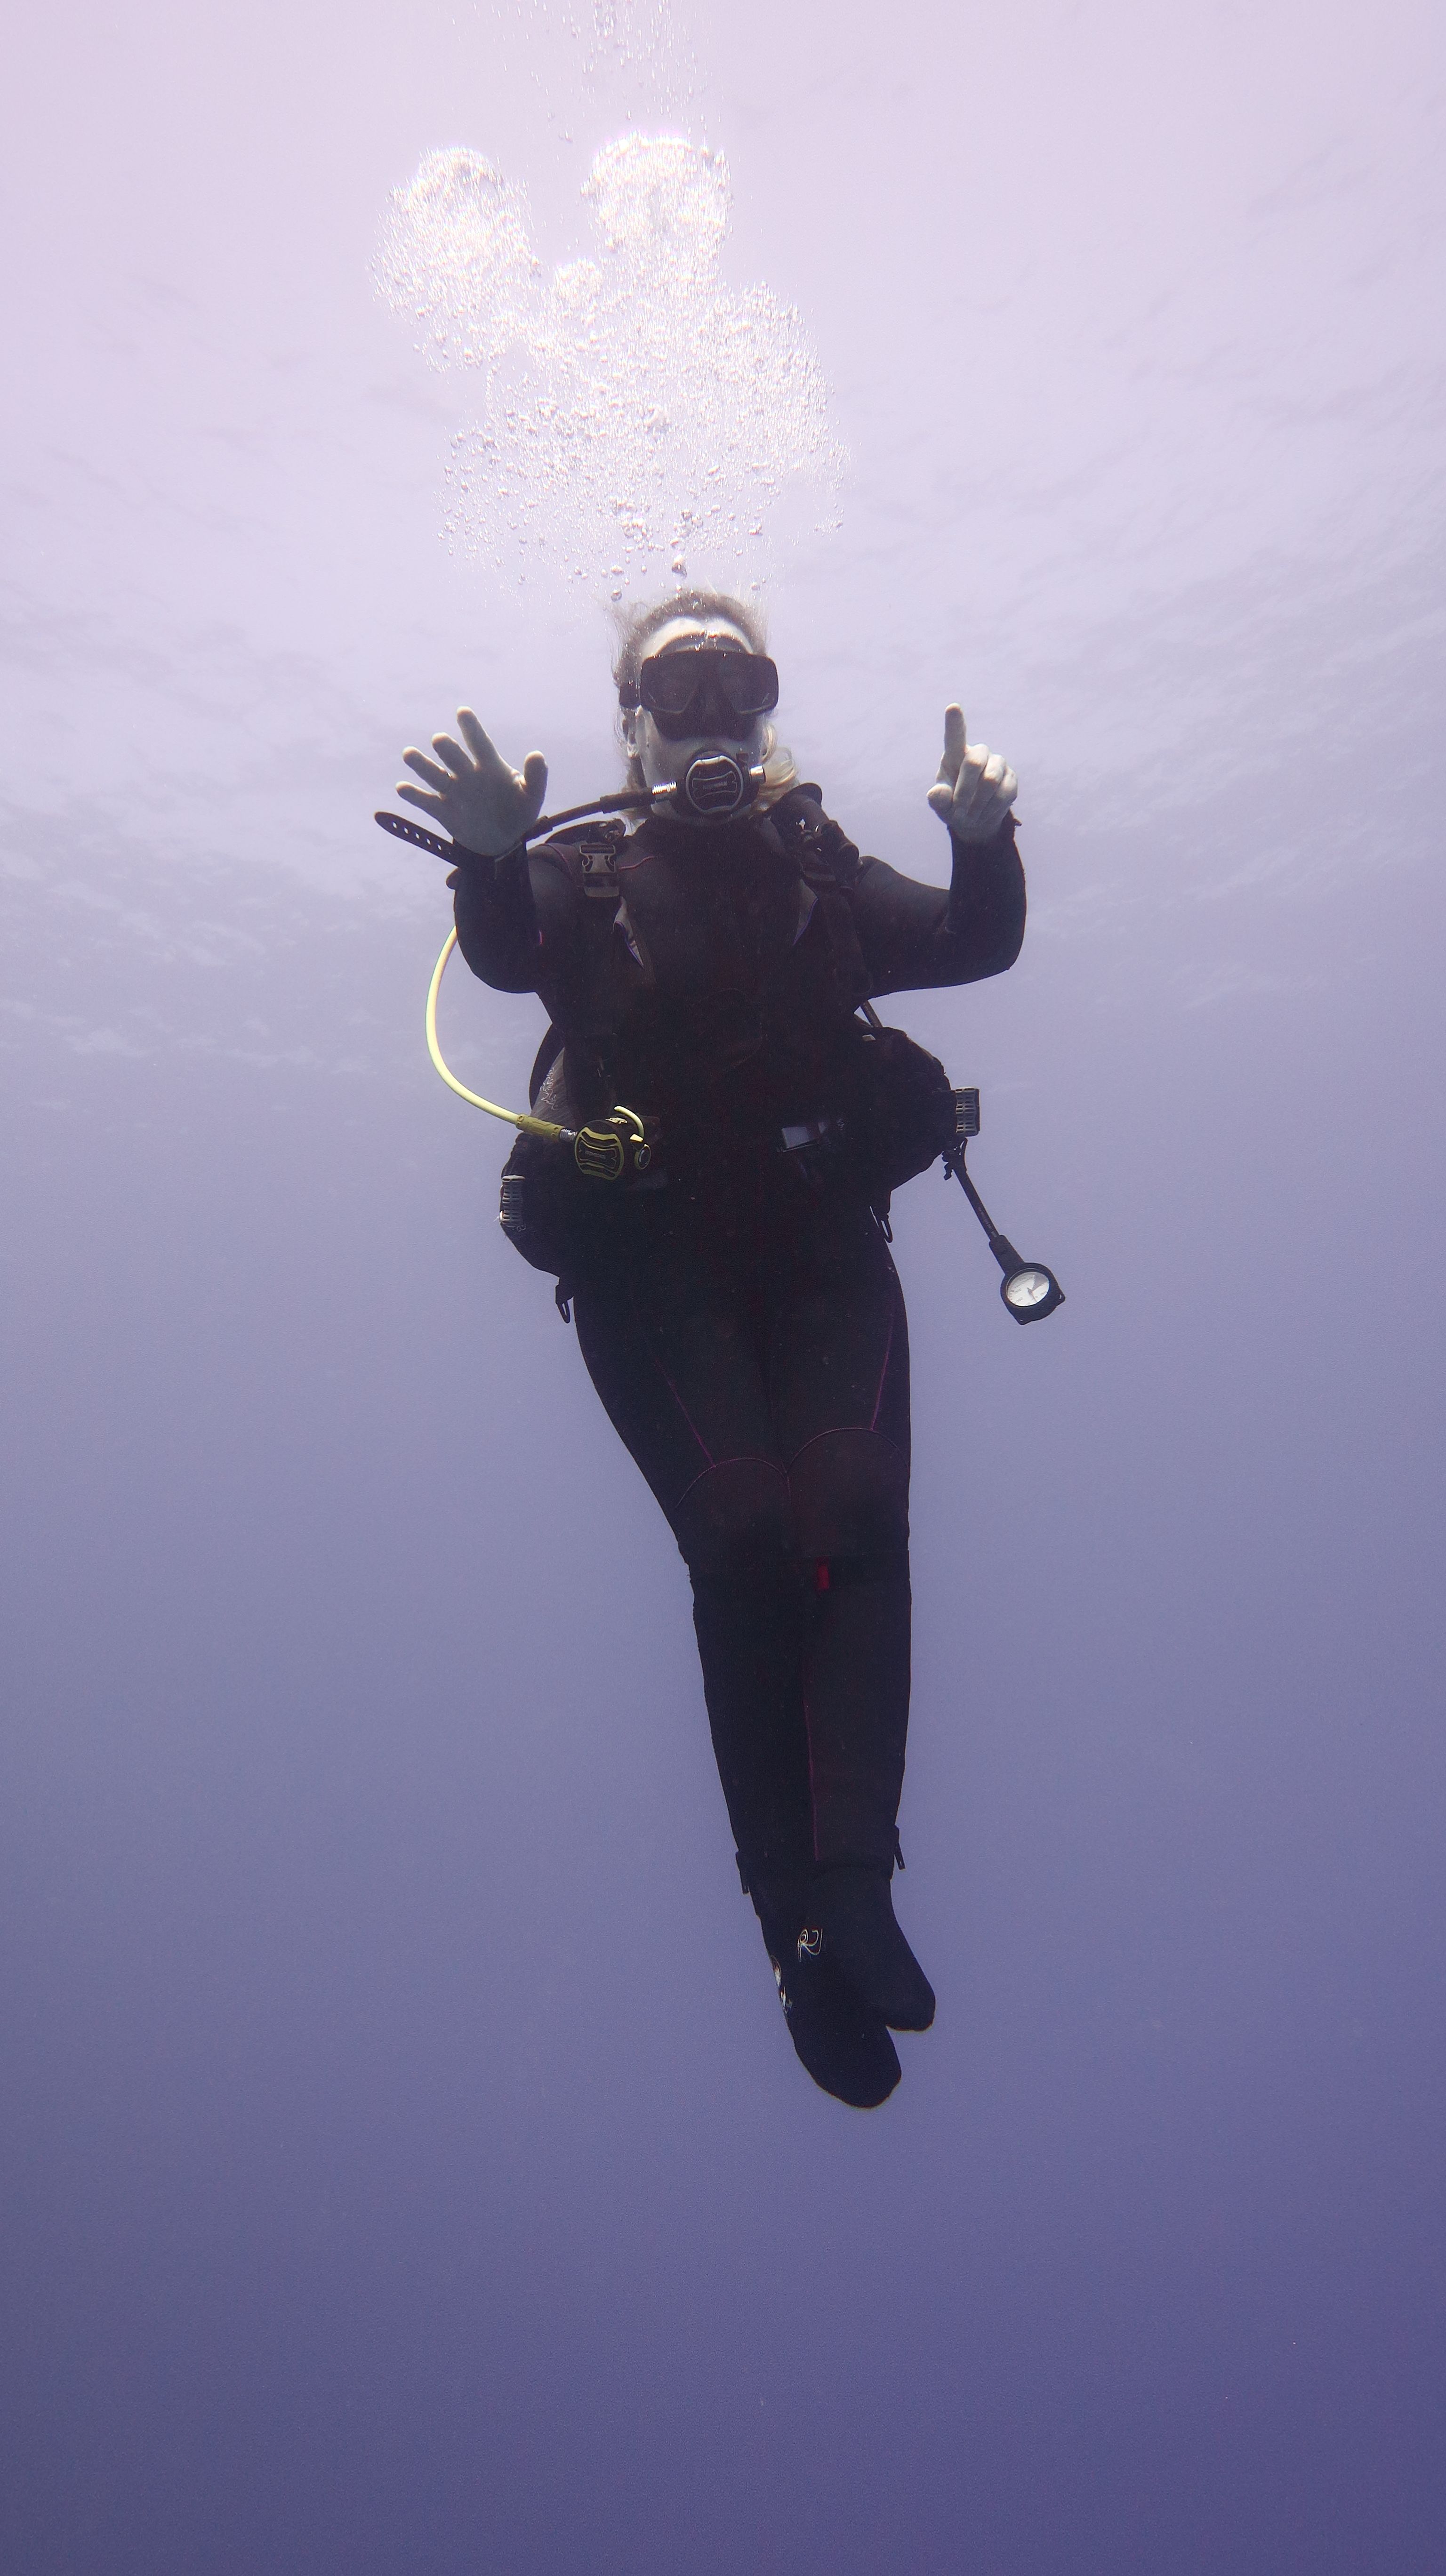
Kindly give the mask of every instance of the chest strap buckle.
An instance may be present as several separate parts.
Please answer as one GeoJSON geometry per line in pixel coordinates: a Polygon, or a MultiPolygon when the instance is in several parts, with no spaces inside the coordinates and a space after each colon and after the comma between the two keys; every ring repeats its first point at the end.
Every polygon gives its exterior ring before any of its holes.
{"type": "Polygon", "coordinates": [[[617,902],[620,893],[618,863],[618,853],[623,834],[619,828],[590,834],[578,844],[577,851],[584,893],[588,898],[617,902]]]}

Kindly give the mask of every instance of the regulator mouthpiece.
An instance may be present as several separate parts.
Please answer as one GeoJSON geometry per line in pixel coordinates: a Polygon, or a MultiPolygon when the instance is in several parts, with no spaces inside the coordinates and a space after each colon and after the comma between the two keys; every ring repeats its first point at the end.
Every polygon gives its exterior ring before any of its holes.
{"type": "Polygon", "coordinates": [[[762,763],[746,768],[728,753],[699,754],[689,764],[679,782],[654,789],[655,802],[666,810],[681,811],[703,821],[727,820],[754,802],[765,781],[765,771],[762,763]]]}

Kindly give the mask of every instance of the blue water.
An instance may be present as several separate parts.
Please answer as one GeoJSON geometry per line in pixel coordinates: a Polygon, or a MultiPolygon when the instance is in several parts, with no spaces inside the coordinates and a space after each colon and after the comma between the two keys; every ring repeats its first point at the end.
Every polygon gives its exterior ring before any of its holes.
{"type": "MultiPolygon", "coordinates": [[[[923,800],[956,695],[1020,782],[1032,928],[1008,977],[899,1013],[983,1097],[980,1186],[1022,1251],[1051,1261],[1069,1304],[1036,1332],[1002,1315],[988,1253],[956,1190],[913,1183],[897,1205],[917,1425],[915,1717],[899,1907],[942,2000],[928,2038],[904,2041],[904,2081],[883,2111],[847,2114],[807,2085],[783,2032],[757,1932],[738,1894],[700,1697],[682,1568],[541,1282],[496,1229],[492,1127],[446,1095],[426,1065],[420,1008],[447,901],[433,863],[382,841],[398,750],[475,704],[512,757],[546,751],[556,802],[616,779],[601,611],[495,581],[436,542],[451,381],[429,376],[376,301],[367,267],[378,207],[425,151],[452,141],[525,183],[549,270],[584,249],[576,190],[629,104],[574,36],[440,11],[80,12],[21,38],[14,94],[5,987],[4,2331],[0,2336],[0,2561],[17,2576],[1428,2576],[1442,2559],[1439,31],[1422,9],[1162,21],[1119,1],[877,21],[739,2],[726,30],[689,15],[707,141],[735,183],[725,280],[798,302],[854,460],[838,536],[808,541],[774,571],[768,600],[786,740],[864,846],[942,875],[944,841],[923,800]]],[[[448,995],[455,1062],[492,1097],[516,1096],[540,1030],[528,1001],[448,995]]]]}

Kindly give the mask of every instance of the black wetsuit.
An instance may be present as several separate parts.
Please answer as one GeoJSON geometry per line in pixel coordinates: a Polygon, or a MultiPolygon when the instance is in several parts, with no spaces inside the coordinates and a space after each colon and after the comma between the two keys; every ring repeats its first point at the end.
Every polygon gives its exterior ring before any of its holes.
{"type": "Polygon", "coordinates": [[[1022,943],[1026,896],[1011,821],[986,845],[955,845],[952,887],[928,888],[859,853],[824,816],[817,790],[798,789],[761,820],[699,829],[650,820],[617,848],[584,828],[525,855],[465,865],[455,882],[458,941],[473,972],[503,991],[537,990],[555,1026],[538,1108],[571,1124],[622,1101],[662,1122],[660,1167],[641,1188],[577,1182],[586,1221],[567,1259],[581,1350],[603,1403],[666,1513],[690,1572],[709,1719],[743,1875],[762,1911],[771,1885],[849,1862],[892,1868],[909,1699],[909,1373],[903,1297],[876,1209],[886,1203],[888,1143],[869,1142],[870,1041],[854,1011],[866,997],[973,981],[1007,969],[1022,943]]]}

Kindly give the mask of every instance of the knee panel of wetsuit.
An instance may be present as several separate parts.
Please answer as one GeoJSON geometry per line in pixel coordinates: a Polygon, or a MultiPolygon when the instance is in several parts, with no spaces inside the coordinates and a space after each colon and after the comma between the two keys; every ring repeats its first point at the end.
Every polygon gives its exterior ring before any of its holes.
{"type": "Polygon", "coordinates": [[[899,1559],[901,1572],[906,1568],[909,1535],[907,1463],[890,1440],[862,1428],[842,1428],[813,1439],[795,1461],[788,1475],[799,1551],[805,1561],[838,1558],[899,1559]]]}
{"type": "Polygon", "coordinates": [[[695,1583],[752,1579],[786,1569],[794,1546],[788,1481],[781,1467],[764,1458],[742,1458],[720,1463],[699,1477],[672,1515],[672,1526],[695,1583]]]}

